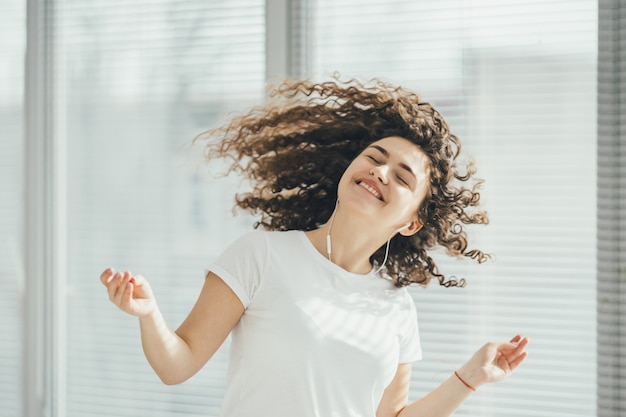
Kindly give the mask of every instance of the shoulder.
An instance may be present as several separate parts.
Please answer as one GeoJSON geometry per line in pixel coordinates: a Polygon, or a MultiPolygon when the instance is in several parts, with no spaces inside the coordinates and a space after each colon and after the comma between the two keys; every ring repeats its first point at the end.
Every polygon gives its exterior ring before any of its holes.
{"type": "Polygon", "coordinates": [[[401,302],[404,308],[410,312],[410,314],[414,314],[416,310],[415,300],[414,299],[411,293],[407,287],[401,287],[403,288],[398,288],[398,292],[400,297],[401,297],[401,302]]]}
{"type": "Polygon", "coordinates": [[[297,230],[281,231],[270,231],[256,230],[247,233],[241,237],[251,245],[262,245],[268,248],[272,248],[291,249],[299,246],[298,244],[301,242],[304,235],[301,231],[297,230]]]}
{"type": "Polygon", "coordinates": [[[253,230],[243,234],[230,243],[222,254],[229,254],[232,256],[245,256],[251,254],[265,258],[271,251],[285,253],[293,250],[298,247],[302,239],[303,232],[295,230],[285,231],[275,231],[253,230]]]}
{"type": "Polygon", "coordinates": [[[255,230],[246,233],[229,242],[225,248],[217,258],[214,264],[225,267],[231,270],[240,270],[247,266],[252,266],[253,264],[262,265],[259,269],[263,269],[262,267],[265,263],[268,251],[268,246],[266,232],[255,230]]]}
{"type": "Polygon", "coordinates": [[[403,287],[398,287],[392,284],[388,288],[386,292],[386,297],[392,302],[395,307],[396,314],[398,314],[405,319],[415,317],[417,316],[417,312],[416,303],[411,290],[405,286],[403,287]]]}
{"type": "Polygon", "coordinates": [[[244,233],[240,236],[228,244],[226,251],[239,250],[247,250],[258,249],[263,248],[267,246],[267,234],[268,232],[260,230],[255,230],[244,233]]]}

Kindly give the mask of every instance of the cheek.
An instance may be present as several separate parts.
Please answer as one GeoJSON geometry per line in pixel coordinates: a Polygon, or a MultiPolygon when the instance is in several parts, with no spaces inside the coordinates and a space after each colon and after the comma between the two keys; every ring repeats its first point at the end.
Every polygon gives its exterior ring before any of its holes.
{"type": "Polygon", "coordinates": [[[340,189],[345,186],[345,185],[349,180],[348,181],[349,176],[349,172],[347,169],[340,178],[338,184],[338,189],[340,189]]]}
{"type": "Polygon", "coordinates": [[[396,197],[403,201],[402,208],[403,215],[404,214],[412,215],[417,213],[424,199],[422,193],[416,193],[411,191],[407,189],[405,189],[398,192],[396,197]]]}
{"type": "Polygon", "coordinates": [[[349,170],[346,170],[339,180],[337,187],[337,198],[341,198],[340,197],[345,191],[347,187],[348,187],[352,177],[351,176],[349,170]]]}

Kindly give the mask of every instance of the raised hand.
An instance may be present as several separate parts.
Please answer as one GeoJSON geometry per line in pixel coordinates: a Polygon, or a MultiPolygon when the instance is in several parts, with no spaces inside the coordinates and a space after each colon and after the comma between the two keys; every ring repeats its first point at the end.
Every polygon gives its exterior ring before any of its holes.
{"type": "Polygon", "coordinates": [[[107,287],[110,301],[117,306],[123,311],[127,313],[139,317],[146,316],[157,310],[156,301],[150,286],[146,279],[140,275],[132,275],[129,271],[121,272],[115,272],[111,267],[102,272],[100,279],[103,285],[107,287]]]}
{"type": "Polygon", "coordinates": [[[529,338],[520,335],[516,335],[508,342],[497,343],[493,342],[486,344],[478,350],[466,364],[458,370],[463,379],[475,387],[479,386],[485,383],[500,381],[508,376],[523,362],[527,355],[525,349],[529,342],[529,338]]]}

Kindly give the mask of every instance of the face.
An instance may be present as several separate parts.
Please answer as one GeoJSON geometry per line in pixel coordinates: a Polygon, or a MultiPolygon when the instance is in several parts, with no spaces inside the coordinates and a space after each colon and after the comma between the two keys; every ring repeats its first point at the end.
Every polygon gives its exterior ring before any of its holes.
{"type": "Polygon", "coordinates": [[[376,224],[395,230],[402,228],[400,233],[408,235],[415,233],[422,225],[417,214],[420,206],[429,191],[429,160],[425,153],[416,145],[401,137],[391,136],[374,142],[361,152],[348,167],[340,180],[338,191],[341,204],[349,207],[360,215],[370,218],[376,224]]]}

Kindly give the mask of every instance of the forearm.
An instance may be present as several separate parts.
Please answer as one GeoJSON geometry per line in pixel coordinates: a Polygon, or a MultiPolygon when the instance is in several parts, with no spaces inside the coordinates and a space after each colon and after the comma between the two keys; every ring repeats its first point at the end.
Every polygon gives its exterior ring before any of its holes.
{"type": "Polygon", "coordinates": [[[474,391],[463,384],[453,373],[448,379],[428,394],[420,399],[407,405],[398,415],[398,417],[447,417],[452,415],[459,407],[474,391]]]}
{"type": "Polygon", "coordinates": [[[106,286],[110,300],[124,312],[139,317],[141,337],[144,353],[148,361],[161,380],[167,384],[176,384],[184,381],[196,373],[218,349],[243,314],[244,308],[237,296],[218,276],[212,273],[208,274],[200,295],[189,315],[175,332],[168,327],[159,309],[149,284],[141,275],[133,275],[128,271],[116,273],[112,268],[106,268],[100,276],[101,283],[106,286]]]}
{"type": "Polygon", "coordinates": [[[191,376],[193,367],[193,356],[189,346],[184,340],[168,327],[163,316],[157,307],[151,314],[139,318],[141,337],[143,350],[146,357],[151,366],[162,381],[166,384],[170,385],[182,382],[191,376]]]}
{"type": "Polygon", "coordinates": [[[403,408],[397,417],[446,417],[451,416],[476,388],[484,384],[499,381],[511,374],[524,360],[527,355],[524,350],[530,339],[517,335],[508,342],[502,343],[487,343],[475,353],[469,361],[458,370],[458,374],[454,373],[444,382],[429,394],[403,408]]]}

